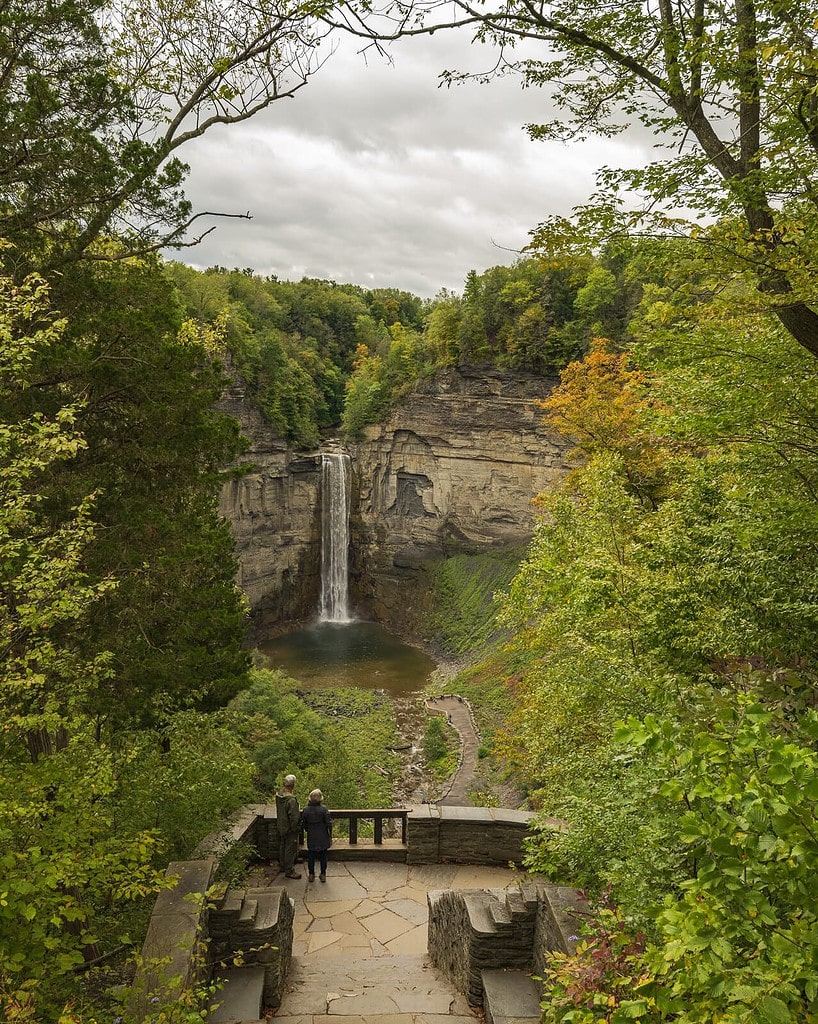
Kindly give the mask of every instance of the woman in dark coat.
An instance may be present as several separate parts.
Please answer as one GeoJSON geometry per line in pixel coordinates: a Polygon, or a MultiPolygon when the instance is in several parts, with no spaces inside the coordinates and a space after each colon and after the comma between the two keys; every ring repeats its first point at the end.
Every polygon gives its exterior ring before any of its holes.
{"type": "Polygon", "coordinates": [[[316,856],[318,854],[320,865],[320,882],[326,882],[327,856],[327,851],[331,845],[331,832],[332,828],[330,812],[323,804],[323,793],[318,789],[314,789],[309,795],[309,804],[302,809],[301,820],[307,834],[308,881],[313,882],[315,878],[314,872],[316,856]]]}

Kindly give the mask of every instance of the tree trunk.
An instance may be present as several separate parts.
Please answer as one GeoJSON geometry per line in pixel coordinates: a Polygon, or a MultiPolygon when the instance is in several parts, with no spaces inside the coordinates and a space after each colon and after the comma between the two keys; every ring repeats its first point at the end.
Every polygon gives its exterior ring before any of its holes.
{"type": "Polygon", "coordinates": [[[805,302],[793,302],[792,304],[776,307],[774,311],[780,322],[797,342],[814,356],[818,358],[818,315],[805,302]]]}
{"type": "Polygon", "coordinates": [[[29,731],[26,737],[26,741],[32,763],[36,763],[41,756],[50,756],[55,752],[66,748],[68,744],[68,731],[63,727],[59,727],[53,735],[45,728],[29,731]]]}
{"type": "Polygon", "coordinates": [[[43,728],[42,729],[29,731],[26,736],[26,741],[32,763],[37,763],[40,757],[50,755],[53,751],[53,747],[50,733],[47,729],[43,728]]]}

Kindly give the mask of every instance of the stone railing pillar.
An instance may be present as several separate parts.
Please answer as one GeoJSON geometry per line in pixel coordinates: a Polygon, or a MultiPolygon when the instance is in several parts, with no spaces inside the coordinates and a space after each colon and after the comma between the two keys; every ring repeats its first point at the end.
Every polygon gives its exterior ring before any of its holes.
{"type": "Polygon", "coordinates": [[[440,863],[440,809],[437,805],[424,804],[411,807],[407,819],[407,864],[421,864],[440,863]]]}

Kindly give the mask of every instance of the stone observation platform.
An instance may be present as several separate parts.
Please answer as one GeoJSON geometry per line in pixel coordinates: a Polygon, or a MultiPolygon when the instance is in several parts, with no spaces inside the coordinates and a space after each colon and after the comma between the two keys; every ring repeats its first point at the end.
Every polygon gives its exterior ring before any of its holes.
{"type": "Polygon", "coordinates": [[[471,1007],[482,1007],[488,1024],[508,1024],[539,1020],[539,992],[530,975],[543,973],[547,950],[572,951],[584,907],[576,891],[530,878],[518,868],[531,814],[503,809],[433,806],[377,811],[332,812],[347,816],[348,837],[333,844],[326,882],[288,879],[279,873],[274,854],[275,808],[257,804],[246,809],[218,841],[222,852],[238,841],[251,842],[267,864],[256,865],[244,888],[227,890],[211,887],[220,850],[202,849],[200,859],[169,865],[168,874],[177,884],[159,897],[143,951],[146,962],[158,957],[170,960],[170,985],[157,978],[142,978],[143,999],[161,990],[164,999],[212,971],[224,981],[208,1019],[214,1024],[250,1024],[266,1017],[291,1024],[415,1024],[440,1024],[452,1020],[475,1020],[471,1007]],[[206,938],[209,944],[204,964],[190,953],[206,938]],[[189,897],[209,892],[208,902],[189,897]]]}
{"type": "MultiPolygon", "coordinates": [[[[517,887],[517,875],[507,869],[448,865],[408,866],[404,864],[330,862],[327,883],[286,880],[287,890],[294,903],[292,958],[275,1020],[284,1024],[326,1024],[326,1018],[340,1018],[337,1024],[363,1024],[372,1020],[390,1024],[440,1024],[444,1021],[475,1021],[467,1000],[431,962],[427,953],[429,891],[517,887]]],[[[238,1020],[226,989],[224,1004],[209,1017],[212,1022],[238,1020]]]]}
{"type": "MultiPolygon", "coordinates": [[[[273,1019],[281,1024],[437,1024],[473,1021],[478,1007],[489,1024],[532,1024],[539,1020],[541,992],[533,977],[543,975],[548,951],[572,952],[585,906],[576,891],[529,877],[520,867],[533,814],[509,809],[471,807],[470,793],[480,737],[467,701],[443,694],[426,700],[428,711],[444,715],[462,739],[457,770],[434,804],[366,810],[332,810],[335,838],[325,883],[286,878],[278,869],[275,805],[250,805],[237,815],[225,831],[201,843],[194,860],[168,866],[170,889],[159,896],[143,950],[144,963],[165,962],[164,976],[145,970],[137,988],[144,1009],[152,999],[173,1000],[181,989],[217,977],[221,988],[208,1002],[210,1024],[247,1024],[273,1019]],[[212,883],[220,856],[238,843],[250,844],[259,858],[243,888],[226,890],[212,883]]],[[[540,821],[538,828],[562,829],[562,821],[540,821]]]]}

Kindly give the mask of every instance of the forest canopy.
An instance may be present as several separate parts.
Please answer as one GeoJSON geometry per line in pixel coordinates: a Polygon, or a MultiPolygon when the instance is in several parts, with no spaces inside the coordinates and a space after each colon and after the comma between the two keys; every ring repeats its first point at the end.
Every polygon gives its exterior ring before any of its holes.
{"type": "Polygon", "coordinates": [[[492,62],[488,72],[443,71],[443,80],[451,84],[471,77],[487,83],[498,77],[517,76],[526,88],[542,88],[555,112],[548,122],[527,126],[532,139],[567,141],[622,134],[638,122],[665,156],[641,167],[601,169],[596,194],[569,219],[555,215],[540,226],[541,241],[571,235],[583,249],[591,238],[607,238],[622,231],[699,235],[706,224],[703,243],[721,268],[750,277],[757,290],[745,300],[775,315],[789,335],[814,356],[818,354],[818,315],[814,290],[818,149],[818,26],[813,5],[805,0],[759,0],[623,3],[615,7],[586,0],[556,0],[535,4],[522,0],[485,4],[464,0],[387,0],[381,5],[349,3],[325,16],[378,47],[399,38],[449,30],[469,31],[475,41],[488,44],[492,62]]]}
{"type": "Polygon", "coordinates": [[[316,446],[323,430],[340,428],[349,437],[383,418],[417,381],[444,368],[496,368],[549,376],[586,351],[593,336],[601,332],[614,339],[622,339],[630,308],[638,298],[641,282],[627,266],[639,246],[630,244],[600,256],[524,257],[512,265],[467,274],[462,295],[444,291],[431,301],[394,289],[371,289],[308,278],[296,283],[261,277],[247,270],[214,267],[202,272],[175,262],[166,267],[177,288],[187,316],[204,326],[222,325],[230,358],[270,423],[288,440],[302,447],[316,446]]]}
{"type": "Polygon", "coordinates": [[[569,365],[543,407],[547,422],[573,440],[580,463],[559,489],[539,499],[541,517],[527,558],[503,599],[501,612],[515,653],[515,705],[501,746],[527,779],[533,804],[571,825],[563,834],[545,830],[531,843],[531,866],[600,895],[599,916],[576,961],[555,958],[549,978],[555,993],[544,1020],[805,1021],[816,1011],[815,804],[818,782],[816,702],[816,453],[812,437],[818,403],[814,359],[768,319],[742,309],[744,287],[721,288],[698,266],[695,245],[692,264],[667,265],[665,285],[647,286],[629,324],[630,340],[625,351],[600,338],[582,361],[569,365]]]}

